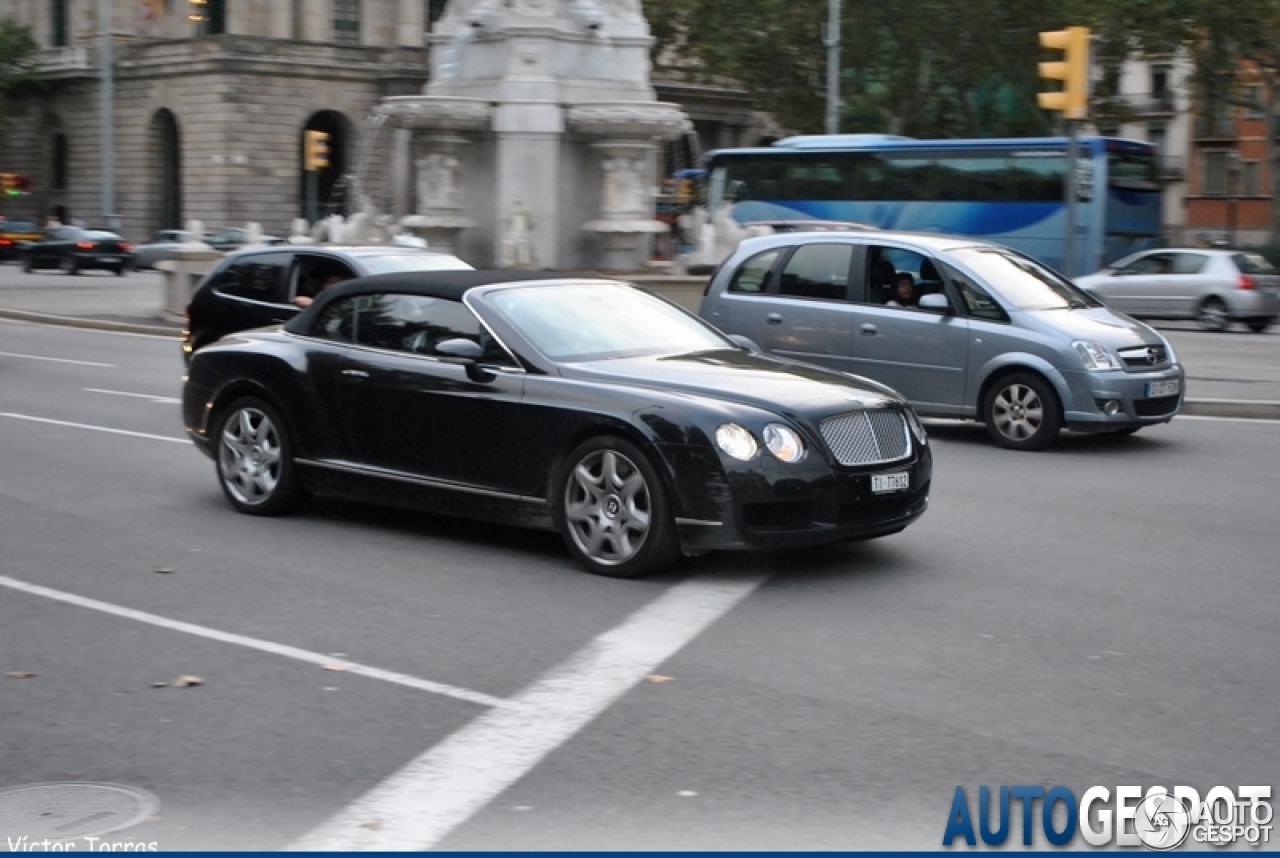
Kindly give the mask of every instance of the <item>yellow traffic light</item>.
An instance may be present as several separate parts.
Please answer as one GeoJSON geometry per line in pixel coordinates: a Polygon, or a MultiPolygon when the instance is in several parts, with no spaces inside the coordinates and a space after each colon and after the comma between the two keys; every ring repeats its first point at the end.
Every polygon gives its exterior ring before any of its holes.
{"type": "Polygon", "coordinates": [[[1089,27],[1069,27],[1064,30],[1039,32],[1039,40],[1042,47],[1063,51],[1064,57],[1062,61],[1038,63],[1039,76],[1048,80],[1061,80],[1065,87],[1060,91],[1042,92],[1037,95],[1038,105],[1044,109],[1062,112],[1067,120],[1087,119],[1088,112],[1089,56],[1089,27]]]}
{"type": "Polygon", "coordinates": [[[305,130],[304,135],[304,170],[309,171],[317,171],[330,166],[330,160],[329,133],[317,130],[305,130]]]}

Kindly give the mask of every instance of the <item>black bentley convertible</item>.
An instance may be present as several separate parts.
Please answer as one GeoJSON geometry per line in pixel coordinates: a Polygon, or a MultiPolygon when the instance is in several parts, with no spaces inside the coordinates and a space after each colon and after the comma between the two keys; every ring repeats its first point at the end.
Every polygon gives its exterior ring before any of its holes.
{"type": "Polygon", "coordinates": [[[878,537],[902,530],[926,510],[932,463],[925,432],[907,401],[886,387],[857,377],[758,354],[676,306],[637,287],[615,280],[511,272],[443,271],[375,275],[330,288],[287,325],[231,335],[194,353],[184,385],[183,412],[189,437],[214,460],[222,489],[232,505],[244,513],[273,516],[293,509],[311,493],[339,495],[438,513],[559,530],[570,552],[591,572],[626,578],[654,571],[684,554],[731,548],[781,548],[878,537]]]}

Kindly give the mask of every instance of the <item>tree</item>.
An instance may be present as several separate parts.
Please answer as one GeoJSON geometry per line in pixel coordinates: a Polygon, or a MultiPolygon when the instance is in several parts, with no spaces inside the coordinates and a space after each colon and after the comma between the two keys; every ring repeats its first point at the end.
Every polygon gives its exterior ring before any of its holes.
{"type": "Polygon", "coordinates": [[[32,60],[38,48],[29,28],[11,19],[0,18],[0,109],[0,135],[4,134],[6,121],[12,119],[16,112],[14,108],[17,97],[34,84],[36,78],[32,60]]]}

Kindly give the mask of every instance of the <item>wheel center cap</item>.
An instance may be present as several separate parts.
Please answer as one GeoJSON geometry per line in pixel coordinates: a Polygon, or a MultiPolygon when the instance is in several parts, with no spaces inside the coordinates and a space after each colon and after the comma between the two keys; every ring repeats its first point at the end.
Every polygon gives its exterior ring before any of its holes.
{"type": "Polygon", "coordinates": [[[619,499],[615,496],[610,496],[607,500],[604,506],[604,510],[606,515],[611,518],[616,518],[621,511],[622,505],[619,499]]]}

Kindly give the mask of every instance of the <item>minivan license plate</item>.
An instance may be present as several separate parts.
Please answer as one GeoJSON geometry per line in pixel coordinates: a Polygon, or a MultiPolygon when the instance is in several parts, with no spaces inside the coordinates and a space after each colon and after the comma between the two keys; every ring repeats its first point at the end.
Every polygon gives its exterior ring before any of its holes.
{"type": "Polygon", "coordinates": [[[904,472],[886,474],[872,475],[872,493],[884,493],[905,490],[909,488],[909,472],[904,472]]]}
{"type": "Polygon", "coordinates": [[[1179,381],[1175,379],[1166,381],[1150,382],[1146,384],[1146,396],[1150,398],[1176,395],[1179,391],[1179,381]]]}

